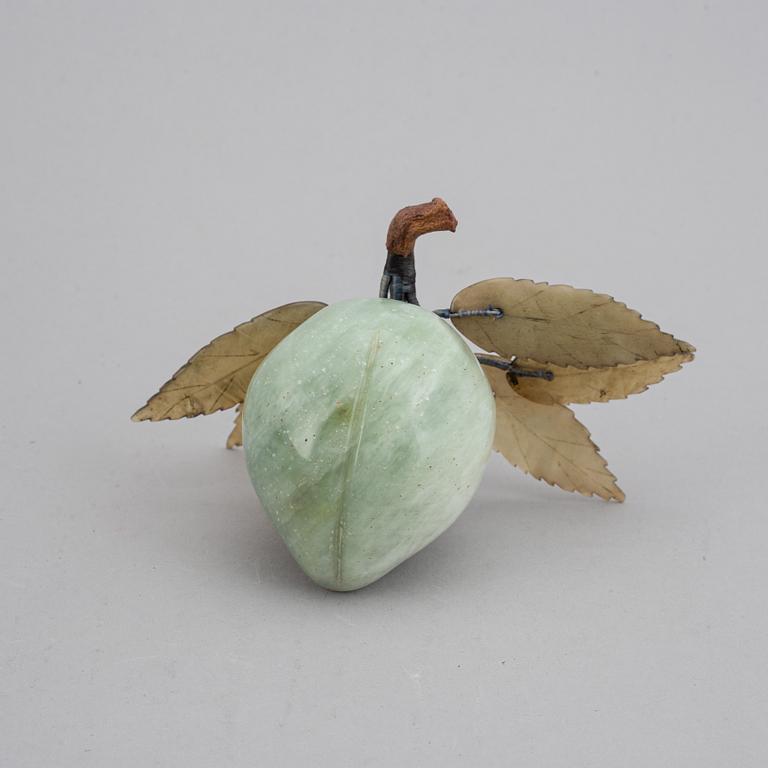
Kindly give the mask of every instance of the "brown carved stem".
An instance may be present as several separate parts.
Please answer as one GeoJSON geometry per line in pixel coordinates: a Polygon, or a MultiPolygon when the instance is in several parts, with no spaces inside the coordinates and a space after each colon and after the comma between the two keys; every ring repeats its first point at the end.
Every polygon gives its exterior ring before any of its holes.
{"type": "Polygon", "coordinates": [[[445,202],[439,198],[435,198],[430,202],[403,208],[395,215],[390,224],[386,243],[388,253],[380,285],[379,296],[417,304],[415,280],[415,259],[413,254],[415,242],[420,235],[437,231],[456,231],[457,220],[445,202]]]}
{"type": "Polygon", "coordinates": [[[388,230],[386,244],[388,252],[401,256],[408,256],[413,253],[415,241],[420,235],[437,231],[455,231],[458,222],[447,204],[440,198],[435,198],[430,202],[406,207],[402,209],[393,217],[388,230]]]}

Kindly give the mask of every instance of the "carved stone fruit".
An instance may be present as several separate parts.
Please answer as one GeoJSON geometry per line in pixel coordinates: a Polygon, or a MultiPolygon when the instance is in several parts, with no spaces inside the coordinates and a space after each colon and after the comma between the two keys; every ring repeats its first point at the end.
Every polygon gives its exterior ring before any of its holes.
{"type": "Polygon", "coordinates": [[[257,370],[249,386],[244,405],[243,436],[249,474],[261,502],[299,565],[317,583],[332,590],[349,591],[368,585],[423,548],[455,521],[475,492],[491,449],[495,425],[495,405],[487,380],[470,348],[450,326],[418,306],[384,298],[342,302],[318,311],[277,345],[257,370]]]}

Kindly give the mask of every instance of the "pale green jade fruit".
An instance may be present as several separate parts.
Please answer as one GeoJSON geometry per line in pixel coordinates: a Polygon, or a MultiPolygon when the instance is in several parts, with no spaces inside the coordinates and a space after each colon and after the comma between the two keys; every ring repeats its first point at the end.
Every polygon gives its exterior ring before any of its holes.
{"type": "Polygon", "coordinates": [[[365,299],[342,302],[318,311],[277,345],[257,370],[249,386],[244,405],[243,436],[248,471],[261,502],[297,562],[312,580],[330,590],[349,591],[369,585],[428,544],[456,520],[476,490],[491,449],[495,425],[495,405],[487,380],[470,348],[448,324],[419,306],[388,299],[365,299]]]}

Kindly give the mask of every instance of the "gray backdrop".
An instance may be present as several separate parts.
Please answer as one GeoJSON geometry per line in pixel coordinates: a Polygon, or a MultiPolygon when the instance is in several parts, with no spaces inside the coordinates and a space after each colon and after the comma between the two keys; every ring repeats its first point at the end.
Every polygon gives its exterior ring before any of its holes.
{"type": "Polygon", "coordinates": [[[2,316],[0,555],[0,763],[10,768],[80,766],[764,766],[768,757],[765,464],[767,370],[764,344],[768,204],[766,4],[758,2],[527,3],[421,2],[34,2],[0,1],[0,309],[2,316]],[[316,588],[299,572],[259,506],[244,470],[242,453],[223,450],[231,412],[181,423],[131,424],[128,416],[195,350],[219,333],[272,306],[296,299],[334,300],[376,294],[387,224],[395,209],[442,195],[460,219],[458,232],[425,237],[418,247],[419,294],[426,307],[446,306],[457,289],[484,277],[508,275],[573,284],[611,293],[699,348],[698,361],[639,398],[578,409],[628,495],[623,507],[564,493],[525,477],[494,455],[480,490],[458,523],[427,549],[367,590],[339,595],[316,588]]]}

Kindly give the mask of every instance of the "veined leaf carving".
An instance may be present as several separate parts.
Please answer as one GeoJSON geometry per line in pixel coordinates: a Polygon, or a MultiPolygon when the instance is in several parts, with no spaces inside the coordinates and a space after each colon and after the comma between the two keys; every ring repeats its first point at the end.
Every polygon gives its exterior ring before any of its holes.
{"type": "Polygon", "coordinates": [[[686,353],[688,347],[633,310],[609,296],[567,286],[507,278],[495,278],[471,285],[458,293],[451,306],[452,311],[493,307],[501,309],[504,314],[502,318],[484,317],[453,318],[453,322],[459,331],[480,347],[509,359],[516,356],[525,359],[533,359],[541,363],[581,368],[614,366],[686,353]]]}
{"type": "Polygon", "coordinates": [[[243,417],[242,410],[242,402],[236,406],[237,414],[234,421],[234,426],[227,439],[226,446],[229,450],[243,445],[242,426],[242,421],[243,417]]]}
{"type": "Polygon", "coordinates": [[[230,408],[243,402],[248,385],[256,369],[273,348],[298,326],[326,305],[320,302],[296,302],[270,310],[218,337],[200,350],[141,408],[132,417],[133,421],[173,419],[196,416],[230,408]]]}
{"type": "Polygon", "coordinates": [[[510,463],[536,478],[569,491],[575,491],[585,495],[596,495],[606,500],[623,501],[625,497],[586,428],[577,419],[570,409],[561,404],[545,405],[532,401],[515,392],[508,382],[504,371],[483,365],[496,399],[496,430],[494,446],[510,463]]]}
{"type": "Polygon", "coordinates": [[[537,378],[519,377],[514,390],[528,399],[541,404],[606,402],[610,400],[621,399],[645,391],[648,387],[661,381],[667,375],[677,371],[694,357],[694,348],[684,342],[679,342],[682,348],[689,350],[674,355],[662,356],[652,360],[599,368],[578,368],[571,366],[546,365],[531,359],[515,359],[515,366],[533,370],[545,367],[554,374],[554,379],[549,381],[537,378]]]}

